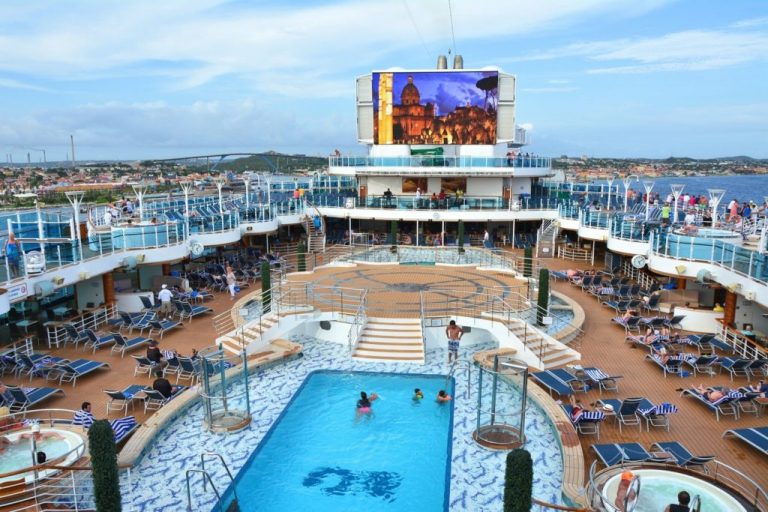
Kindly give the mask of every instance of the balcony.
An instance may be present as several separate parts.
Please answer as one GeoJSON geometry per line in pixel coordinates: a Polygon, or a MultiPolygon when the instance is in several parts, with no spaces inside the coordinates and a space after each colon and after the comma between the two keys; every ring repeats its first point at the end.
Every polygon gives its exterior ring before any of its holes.
{"type": "Polygon", "coordinates": [[[420,156],[384,157],[374,157],[370,156],[354,157],[335,156],[329,158],[329,168],[331,172],[343,173],[344,168],[360,175],[400,175],[404,174],[426,176],[454,176],[458,174],[466,174],[496,176],[539,176],[551,174],[551,158],[519,156],[514,158],[496,157],[461,156],[457,157],[449,156],[418,155],[420,156]]]}

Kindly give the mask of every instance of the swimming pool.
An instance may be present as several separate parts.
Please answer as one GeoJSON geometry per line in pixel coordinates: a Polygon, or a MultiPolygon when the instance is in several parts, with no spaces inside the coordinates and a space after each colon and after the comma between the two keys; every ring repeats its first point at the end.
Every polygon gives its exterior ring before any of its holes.
{"type": "MultiPolygon", "coordinates": [[[[346,346],[299,334],[287,338],[303,345],[303,357],[255,371],[251,377],[249,390],[253,420],[248,428],[233,434],[217,434],[201,430],[203,411],[201,403],[195,404],[164,428],[134,468],[131,490],[132,508],[148,512],[175,512],[186,509],[185,470],[200,467],[200,452],[212,450],[223,455],[231,470],[236,474],[245,466],[254,450],[266,437],[303,382],[313,371],[331,369],[352,372],[366,371],[417,374],[448,374],[447,348],[427,349],[425,364],[401,363],[378,363],[351,359],[346,346]]],[[[472,385],[471,397],[464,397],[468,387],[466,371],[456,372],[453,419],[449,511],[501,510],[506,452],[490,452],[473,442],[472,433],[476,427],[476,384],[472,385]]],[[[562,503],[561,490],[563,466],[559,435],[546,414],[532,399],[527,401],[525,448],[532,454],[535,465],[534,496],[553,503],[562,503]]],[[[209,485],[205,492],[198,477],[192,483],[193,510],[210,510],[216,502],[216,496],[209,485]]],[[[206,467],[222,493],[229,482],[221,465],[211,461],[206,467]]],[[[470,359],[473,351],[496,348],[498,344],[491,341],[474,345],[461,356],[470,359]]],[[[244,406],[236,399],[230,404],[233,408],[244,406]]],[[[390,401],[390,397],[385,394],[383,403],[390,401]]],[[[472,373],[472,380],[477,381],[477,375],[472,373]]]]}
{"type": "Polygon", "coordinates": [[[292,400],[238,475],[235,483],[239,506],[244,510],[294,511],[357,510],[380,511],[411,509],[425,511],[447,510],[453,402],[438,404],[434,398],[446,382],[444,376],[359,372],[316,371],[307,377],[292,400]],[[354,407],[360,390],[375,391],[380,397],[373,405],[370,414],[357,414],[354,407]],[[417,401],[411,398],[416,387],[423,389],[425,399],[417,401]]]}

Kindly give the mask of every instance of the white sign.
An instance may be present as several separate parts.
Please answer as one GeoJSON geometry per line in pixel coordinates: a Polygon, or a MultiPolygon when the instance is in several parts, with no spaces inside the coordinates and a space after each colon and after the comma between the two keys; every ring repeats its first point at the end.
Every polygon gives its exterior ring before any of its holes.
{"type": "Polygon", "coordinates": [[[26,283],[22,283],[7,288],[8,294],[7,292],[9,302],[13,302],[17,300],[25,298],[28,294],[28,286],[26,283]]]}

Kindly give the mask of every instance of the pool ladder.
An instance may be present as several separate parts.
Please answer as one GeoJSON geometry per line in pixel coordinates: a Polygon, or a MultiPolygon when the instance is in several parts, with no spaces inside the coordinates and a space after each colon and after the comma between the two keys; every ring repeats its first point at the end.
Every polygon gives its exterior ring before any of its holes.
{"type": "Polygon", "coordinates": [[[234,499],[230,505],[225,510],[221,495],[210,474],[205,468],[205,463],[206,457],[212,457],[219,460],[226,471],[230,481],[234,485],[234,478],[226,462],[222,456],[215,452],[203,452],[200,456],[201,469],[188,469],[186,472],[187,512],[193,512],[192,503],[191,482],[190,477],[194,474],[201,474],[203,478],[203,490],[207,492],[207,485],[209,482],[218,500],[220,512],[239,512],[238,500],[235,487],[232,485],[234,499]]]}

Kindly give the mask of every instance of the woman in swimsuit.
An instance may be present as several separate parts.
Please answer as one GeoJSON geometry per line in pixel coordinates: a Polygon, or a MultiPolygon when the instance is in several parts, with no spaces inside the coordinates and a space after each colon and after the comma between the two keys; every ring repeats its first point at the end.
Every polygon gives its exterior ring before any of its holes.
{"type": "Polygon", "coordinates": [[[360,398],[357,402],[357,406],[356,406],[358,414],[368,414],[372,412],[372,402],[376,400],[378,397],[376,393],[371,393],[370,398],[365,391],[360,393],[360,398]]]}

